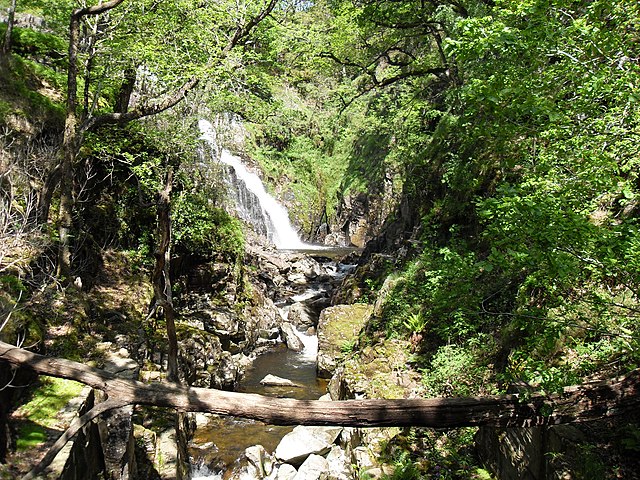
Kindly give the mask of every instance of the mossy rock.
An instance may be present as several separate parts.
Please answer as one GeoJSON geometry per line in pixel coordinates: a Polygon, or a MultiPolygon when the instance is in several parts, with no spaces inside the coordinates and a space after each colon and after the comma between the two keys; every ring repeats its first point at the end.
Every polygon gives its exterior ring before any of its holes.
{"type": "Polygon", "coordinates": [[[345,359],[342,376],[348,393],[348,397],[359,395],[369,398],[384,398],[388,399],[407,398],[412,396],[419,383],[420,375],[408,367],[410,356],[410,345],[407,341],[396,339],[386,339],[379,343],[364,347],[360,352],[345,359]]]}
{"type": "Polygon", "coordinates": [[[318,325],[318,340],[319,344],[318,361],[318,376],[330,378],[343,354],[353,350],[360,332],[365,325],[371,314],[373,307],[367,304],[355,304],[351,305],[340,305],[326,308],[321,313],[318,325]]]}

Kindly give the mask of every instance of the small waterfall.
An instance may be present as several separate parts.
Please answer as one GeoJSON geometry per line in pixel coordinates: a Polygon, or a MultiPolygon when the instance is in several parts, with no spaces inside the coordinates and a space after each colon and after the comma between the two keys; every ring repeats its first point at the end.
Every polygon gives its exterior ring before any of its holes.
{"type": "MultiPolygon", "coordinates": [[[[229,180],[233,188],[238,215],[244,220],[253,225],[257,233],[264,235],[272,241],[278,249],[302,249],[310,247],[300,240],[297,232],[292,226],[286,209],[272,196],[267,192],[261,179],[254,173],[250,172],[242,162],[242,160],[225,149],[221,149],[220,161],[232,168],[229,180]]],[[[199,128],[202,134],[202,139],[209,143],[212,148],[216,149],[215,130],[208,120],[199,120],[199,128]]]]}

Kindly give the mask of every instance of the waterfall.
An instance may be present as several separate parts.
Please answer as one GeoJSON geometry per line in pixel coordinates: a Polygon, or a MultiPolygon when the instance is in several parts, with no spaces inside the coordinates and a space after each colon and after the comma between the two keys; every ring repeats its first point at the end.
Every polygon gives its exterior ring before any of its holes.
{"type": "MultiPolygon", "coordinates": [[[[267,192],[261,179],[254,173],[249,171],[240,158],[223,148],[220,155],[220,161],[231,168],[229,178],[235,198],[238,216],[253,225],[257,233],[264,235],[279,249],[302,249],[310,247],[301,241],[296,230],[292,226],[286,209],[272,196],[267,192]]],[[[217,148],[214,128],[208,120],[199,120],[199,127],[202,137],[213,149],[217,148]]]]}

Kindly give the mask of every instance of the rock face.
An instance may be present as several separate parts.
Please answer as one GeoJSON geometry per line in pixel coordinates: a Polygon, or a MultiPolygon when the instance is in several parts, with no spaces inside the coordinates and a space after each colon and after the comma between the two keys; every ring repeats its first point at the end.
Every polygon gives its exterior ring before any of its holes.
{"type": "Polygon", "coordinates": [[[196,386],[229,390],[234,388],[244,371],[241,359],[242,353],[235,357],[229,352],[224,350],[219,337],[201,330],[181,325],[178,330],[180,364],[183,377],[186,384],[196,386]]]}
{"type": "Polygon", "coordinates": [[[341,356],[342,349],[352,347],[356,341],[359,333],[371,315],[372,306],[364,304],[356,304],[352,305],[340,305],[327,308],[322,311],[318,324],[318,367],[318,376],[330,379],[337,366],[336,360],[341,356]]]}
{"type": "MultiPolygon", "coordinates": [[[[577,425],[559,425],[545,428],[540,427],[505,429],[483,427],[479,429],[475,439],[481,459],[500,479],[511,480],[519,479],[528,480],[555,480],[571,478],[585,466],[585,453],[581,446],[587,438],[577,425]]],[[[585,479],[594,473],[584,471],[585,479]]],[[[582,478],[581,474],[576,478],[582,478]]]]}

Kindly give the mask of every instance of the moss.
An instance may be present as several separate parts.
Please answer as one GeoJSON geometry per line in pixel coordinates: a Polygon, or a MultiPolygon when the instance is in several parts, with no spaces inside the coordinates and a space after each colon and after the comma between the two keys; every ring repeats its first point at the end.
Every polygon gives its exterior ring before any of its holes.
{"type": "Polygon", "coordinates": [[[409,342],[394,340],[386,340],[378,344],[364,347],[357,355],[353,355],[344,362],[344,373],[346,381],[354,391],[363,393],[370,398],[406,398],[416,385],[417,373],[409,371],[407,365],[410,357],[409,342]]]}
{"type": "Polygon", "coordinates": [[[49,437],[48,430],[59,430],[65,427],[61,414],[68,403],[82,392],[84,385],[74,381],[50,377],[40,376],[40,385],[31,392],[29,401],[18,408],[14,415],[20,419],[16,444],[18,451],[27,451],[40,444],[44,443],[49,437]]]}
{"type": "Polygon", "coordinates": [[[373,307],[367,304],[356,304],[352,305],[340,305],[324,310],[319,333],[322,337],[322,342],[331,347],[334,352],[340,351],[344,345],[357,340],[358,335],[370,317],[373,307]]]}
{"type": "Polygon", "coordinates": [[[63,408],[72,399],[79,395],[84,387],[81,383],[70,380],[41,376],[40,379],[40,385],[33,392],[29,401],[19,408],[19,414],[31,421],[46,428],[52,428],[57,426],[58,420],[58,415],[63,408]]]}
{"type": "Polygon", "coordinates": [[[18,429],[18,437],[16,443],[16,449],[19,451],[24,451],[29,450],[47,441],[47,436],[46,429],[40,425],[33,423],[25,423],[18,429]]]}

